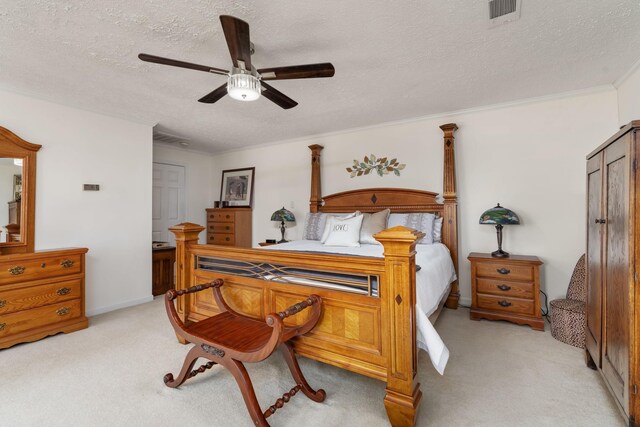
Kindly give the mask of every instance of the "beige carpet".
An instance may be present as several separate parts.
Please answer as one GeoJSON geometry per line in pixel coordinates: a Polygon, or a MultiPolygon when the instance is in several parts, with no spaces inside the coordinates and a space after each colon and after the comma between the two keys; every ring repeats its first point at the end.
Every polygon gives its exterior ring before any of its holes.
{"type": "MultiPolygon", "coordinates": [[[[178,372],[188,348],[177,343],[160,299],[150,303],[90,318],[90,329],[67,335],[60,335],[0,351],[0,426],[252,426],[242,398],[230,374],[219,366],[188,381],[178,389],[169,389],[161,382],[165,372],[178,372]]],[[[598,373],[584,367],[582,351],[554,340],[548,332],[542,333],[504,322],[470,321],[466,308],[455,311],[445,310],[436,325],[452,354],[444,376],[437,375],[423,352],[420,356],[420,380],[424,394],[418,422],[418,426],[624,426],[623,422],[598,373]]],[[[383,403],[384,383],[303,358],[301,364],[311,385],[327,390],[327,400],[321,404],[312,402],[300,393],[268,420],[274,426],[388,426],[383,403]]],[[[248,366],[261,404],[265,409],[293,385],[283,360],[277,354],[266,363],[248,366]]]]}

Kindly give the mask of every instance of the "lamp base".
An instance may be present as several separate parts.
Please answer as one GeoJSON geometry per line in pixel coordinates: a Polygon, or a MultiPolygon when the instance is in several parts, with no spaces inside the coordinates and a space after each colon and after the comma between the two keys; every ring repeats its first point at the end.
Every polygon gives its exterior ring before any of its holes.
{"type": "Polygon", "coordinates": [[[506,252],[501,249],[498,249],[498,250],[491,253],[492,258],[493,257],[504,258],[509,257],[509,253],[506,252]]]}
{"type": "Polygon", "coordinates": [[[288,241],[284,239],[277,241],[277,244],[283,243],[287,243],[288,241]]]}

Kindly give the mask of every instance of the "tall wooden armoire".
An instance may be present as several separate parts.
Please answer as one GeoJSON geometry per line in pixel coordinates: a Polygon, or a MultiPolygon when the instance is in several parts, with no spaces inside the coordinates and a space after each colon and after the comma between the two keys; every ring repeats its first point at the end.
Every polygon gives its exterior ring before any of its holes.
{"type": "Polygon", "coordinates": [[[640,377],[640,289],[637,285],[636,265],[640,260],[640,200],[637,193],[640,188],[640,175],[638,171],[640,140],[640,121],[634,121],[627,125],[587,156],[587,331],[586,335],[587,363],[600,371],[611,393],[631,426],[640,425],[640,400],[639,395],[640,377]]]}

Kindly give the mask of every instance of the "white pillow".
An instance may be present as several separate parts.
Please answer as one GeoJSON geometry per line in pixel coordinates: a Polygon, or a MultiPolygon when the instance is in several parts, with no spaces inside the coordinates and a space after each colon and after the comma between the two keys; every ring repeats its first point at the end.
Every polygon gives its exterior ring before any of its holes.
{"type": "Polygon", "coordinates": [[[329,234],[324,243],[327,246],[334,246],[357,247],[361,246],[359,240],[362,223],[364,217],[361,215],[357,215],[351,218],[343,219],[334,217],[329,219],[330,229],[329,234]]]}
{"type": "Polygon", "coordinates": [[[433,242],[436,243],[441,243],[442,241],[442,235],[443,217],[437,217],[434,222],[433,233],[433,242]]]}
{"type": "Polygon", "coordinates": [[[390,214],[388,222],[388,229],[399,225],[426,233],[425,237],[417,241],[418,244],[433,244],[433,238],[435,215],[430,213],[413,213],[409,214],[390,214]]]}
{"type": "Polygon", "coordinates": [[[331,228],[331,220],[334,218],[343,219],[347,219],[352,218],[356,216],[361,215],[360,211],[356,211],[349,214],[327,214],[327,219],[326,217],[325,223],[324,230],[321,237],[321,243],[325,243],[326,240],[329,235],[331,228]]]}
{"type": "Polygon", "coordinates": [[[381,244],[372,236],[375,234],[382,231],[387,228],[387,221],[390,213],[390,209],[386,209],[372,214],[368,213],[361,214],[363,215],[363,221],[360,233],[360,243],[365,244],[381,244]]]}

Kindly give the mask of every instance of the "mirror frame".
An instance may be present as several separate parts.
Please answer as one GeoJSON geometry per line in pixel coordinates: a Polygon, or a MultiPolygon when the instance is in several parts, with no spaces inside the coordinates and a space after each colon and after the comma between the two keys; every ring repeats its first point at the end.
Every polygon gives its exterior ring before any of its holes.
{"type": "Polygon", "coordinates": [[[0,126],[0,157],[19,158],[23,158],[22,177],[21,219],[20,242],[3,242],[0,245],[0,254],[5,255],[9,254],[28,253],[34,252],[35,246],[35,211],[36,157],[41,145],[33,144],[26,141],[7,129],[0,126]]]}

